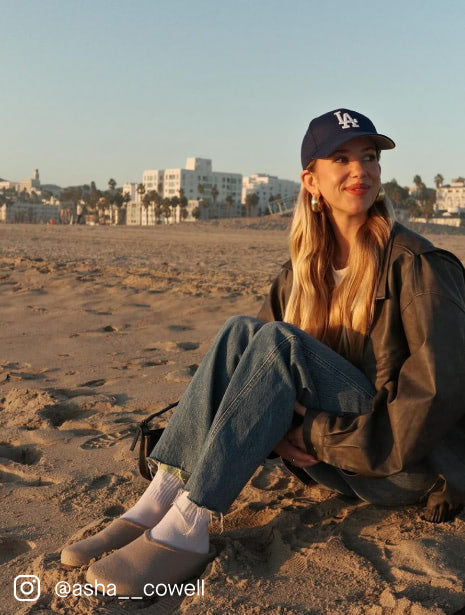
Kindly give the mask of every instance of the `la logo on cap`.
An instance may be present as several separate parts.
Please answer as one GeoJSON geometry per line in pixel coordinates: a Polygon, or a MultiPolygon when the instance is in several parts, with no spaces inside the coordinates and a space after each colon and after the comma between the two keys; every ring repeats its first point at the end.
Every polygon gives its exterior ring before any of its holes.
{"type": "Polygon", "coordinates": [[[346,129],[350,127],[354,128],[358,128],[359,127],[358,120],[351,117],[349,113],[345,112],[342,116],[340,111],[338,111],[333,114],[337,117],[339,124],[342,128],[342,129],[346,129]]]}

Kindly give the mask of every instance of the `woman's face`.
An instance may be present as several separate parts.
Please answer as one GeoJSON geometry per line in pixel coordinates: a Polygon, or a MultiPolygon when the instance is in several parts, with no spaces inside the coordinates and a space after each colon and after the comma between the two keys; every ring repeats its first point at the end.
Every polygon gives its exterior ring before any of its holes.
{"type": "Polygon", "coordinates": [[[311,194],[318,197],[322,196],[335,219],[350,218],[362,221],[366,219],[367,212],[374,202],[378,193],[381,183],[380,176],[381,169],[378,160],[377,152],[373,142],[369,137],[357,137],[345,143],[328,157],[315,160],[312,171],[304,170],[301,176],[303,184],[311,194]]]}

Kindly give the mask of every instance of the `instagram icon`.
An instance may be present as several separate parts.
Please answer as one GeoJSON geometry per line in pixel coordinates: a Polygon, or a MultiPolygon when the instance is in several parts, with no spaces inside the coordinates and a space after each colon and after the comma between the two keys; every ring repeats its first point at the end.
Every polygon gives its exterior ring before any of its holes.
{"type": "Polygon", "coordinates": [[[14,580],[14,596],[17,601],[36,601],[40,596],[40,579],[35,575],[17,575],[14,580]]]}

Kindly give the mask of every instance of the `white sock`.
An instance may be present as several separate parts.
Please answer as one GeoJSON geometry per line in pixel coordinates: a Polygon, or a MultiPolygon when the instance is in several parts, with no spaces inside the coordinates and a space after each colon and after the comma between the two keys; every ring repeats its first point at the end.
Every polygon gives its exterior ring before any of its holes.
{"type": "Polygon", "coordinates": [[[153,527],[160,522],[169,509],[175,498],[179,490],[185,486],[182,480],[171,473],[159,469],[144,493],[134,506],[124,513],[121,517],[136,522],[149,528],[153,527]]]}
{"type": "Polygon", "coordinates": [[[170,509],[163,518],[150,532],[150,537],[165,544],[184,550],[201,554],[205,554],[209,552],[209,541],[208,526],[211,516],[210,511],[197,505],[188,499],[188,491],[183,491],[176,499],[170,509]]]}

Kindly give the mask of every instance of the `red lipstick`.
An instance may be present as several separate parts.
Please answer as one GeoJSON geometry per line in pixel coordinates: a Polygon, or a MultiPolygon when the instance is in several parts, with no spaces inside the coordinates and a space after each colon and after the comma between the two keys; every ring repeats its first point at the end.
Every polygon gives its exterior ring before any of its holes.
{"type": "Polygon", "coordinates": [[[358,196],[363,195],[368,191],[370,187],[366,184],[362,183],[357,183],[346,187],[345,190],[351,194],[358,196]]]}

